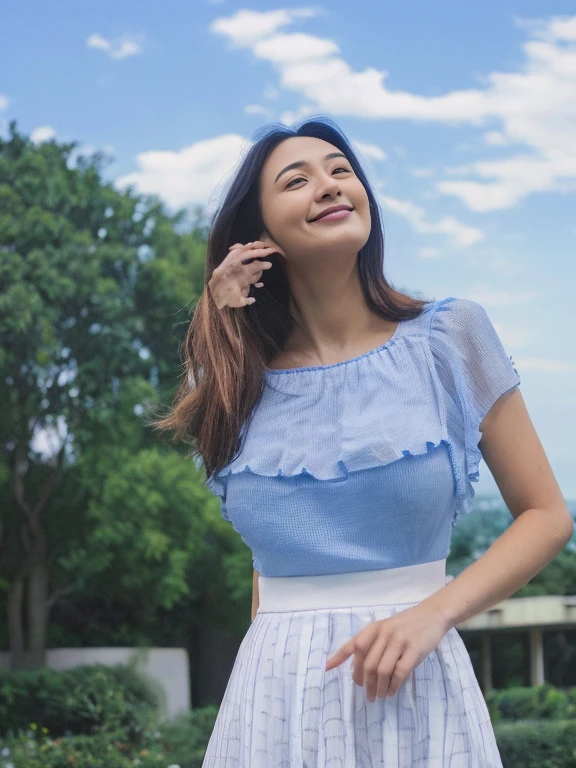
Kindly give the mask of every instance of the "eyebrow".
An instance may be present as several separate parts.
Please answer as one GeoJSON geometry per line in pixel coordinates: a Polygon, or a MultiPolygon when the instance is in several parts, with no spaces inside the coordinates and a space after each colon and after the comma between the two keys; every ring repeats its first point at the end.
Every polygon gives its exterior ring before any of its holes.
{"type": "MultiPolygon", "coordinates": [[[[275,184],[277,182],[281,175],[290,170],[307,166],[310,164],[306,161],[295,161],[287,166],[277,175],[275,179],[275,184]]],[[[345,159],[349,159],[343,153],[339,152],[333,152],[326,155],[323,159],[324,161],[338,157],[341,157],[345,159]]]]}

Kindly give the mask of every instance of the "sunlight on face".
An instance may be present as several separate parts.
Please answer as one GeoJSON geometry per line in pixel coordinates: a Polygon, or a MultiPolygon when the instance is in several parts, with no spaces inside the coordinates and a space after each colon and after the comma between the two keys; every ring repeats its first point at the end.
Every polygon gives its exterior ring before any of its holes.
{"type": "Polygon", "coordinates": [[[297,261],[304,256],[326,256],[332,258],[340,256],[355,256],[368,240],[371,228],[369,201],[365,188],[354,172],[350,163],[337,147],[321,139],[310,137],[290,137],[279,144],[268,157],[260,175],[260,204],[265,227],[271,237],[285,251],[288,261],[297,261]],[[340,214],[343,218],[324,218],[317,221],[312,220],[328,208],[343,205],[353,209],[347,214],[340,214]]]}

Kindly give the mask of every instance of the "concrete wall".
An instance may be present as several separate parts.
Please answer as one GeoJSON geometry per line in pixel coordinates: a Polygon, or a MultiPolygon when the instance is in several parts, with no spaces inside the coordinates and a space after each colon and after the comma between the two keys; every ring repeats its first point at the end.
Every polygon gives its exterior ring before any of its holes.
{"type": "Polygon", "coordinates": [[[509,598],[495,605],[490,609],[471,618],[457,625],[456,629],[469,630],[477,630],[501,628],[525,628],[549,626],[570,628],[576,626],[576,601],[574,596],[565,596],[548,595],[529,597],[515,597],[509,598]]]}
{"type": "MultiPolygon", "coordinates": [[[[162,696],[162,714],[166,717],[170,717],[190,709],[190,689],[188,655],[186,649],[158,648],[145,649],[104,647],[102,648],[65,648],[48,650],[46,667],[57,670],[63,670],[98,663],[110,666],[121,664],[135,663],[136,668],[139,673],[150,679],[162,696]]],[[[0,668],[9,668],[9,653],[0,653],[0,668]]]]}

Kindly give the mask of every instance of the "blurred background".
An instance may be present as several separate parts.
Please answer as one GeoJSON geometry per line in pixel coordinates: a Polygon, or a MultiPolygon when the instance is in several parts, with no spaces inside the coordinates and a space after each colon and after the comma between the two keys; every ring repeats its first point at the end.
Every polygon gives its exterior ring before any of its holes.
{"type": "MultiPolygon", "coordinates": [[[[252,555],[220,511],[186,449],[154,434],[145,424],[146,408],[171,402],[182,372],[179,347],[205,282],[205,241],[220,195],[257,128],[269,122],[289,123],[309,115],[330,115],[352,141],[380,198],[386,234],[385,275],[395,288],[418,297],[467,297],[484,305],[520,375],[524,399],[572,514],[576,514],[576,324],[574,312],[576,215],[576,7],[565,0],[503,0],[475,5],[443,1],[281,4],[227,0],[45,4],[36,0],[2,7],[0,64],[0,439],[0,768],[81,765],[198,767],[240,643],[250,624],[252,555]]],[[[458,628],[469,650],[508,765],[545,765],[526,723],[538,720],[540,739],[561,746],[558,767],[576,745],[576,540],[509,601],[458,628]]],[[[453,577],[481,555],[513,521],[484,462],[473,512],[455,526],[448,570],[453,577]]]]}

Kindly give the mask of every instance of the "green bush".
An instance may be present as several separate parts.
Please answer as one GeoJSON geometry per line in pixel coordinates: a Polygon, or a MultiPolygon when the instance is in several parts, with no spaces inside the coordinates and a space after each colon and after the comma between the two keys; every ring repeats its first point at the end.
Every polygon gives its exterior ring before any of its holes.
{"type": "Polygon", "coordinates": [[[128,742],[119,734],[103,732],[93,735],[71,736],[54,739],[33,730],[26,733],[20,732],[18,736],[0,740],[0,768],[69,768],[74,765],[80,768],[135,768],[166,768],[171,764],[166,758],[159,747],[136,747],[128,742]]]}
{"type": "Polygon", "coordinates": [[[568,720],[576,717],[576,689],[559,689],[547,684],[542,686],[526,687],[519,687],[496,691],[492,691],[486,695],[486,701],[493,724],[503,721],[532,720],[568,720]]]}
{"type": "Polygon", "coordinates": [[[132,744],[125,731],[101,731],[92,735],[72,736],[53,738],[44,730],[35,726],[15,736],[0,740],[0,768],[69,768],[75,766],[86,768],[163,768],[176,765],[180,768],[201,768],[206,748],[218,711],[216,707],[196,708],[189,712],[155,727],[152,723],[145,729],[140,745],[132,744]]]}
{"type": "Polygon", "coordinates": [[[576,764],[576,721],[567,720],[559,721],[521,721],[497,724],[494,729],[504,768],[573,768],[576,764]]]}
{"type": "Polygon", "coordinates": [[[165,755],[169,756],[171,763],[177,765],[181,768],[201,768],[202,762],[211,733],[213,729],[218,711],[216,706],[196,708],[178,717],[159,725],[159,740],[162,745],[165,755]]]}
{"type": "Polygon", "coordinates": [[[132,743],[138,744],[148,723],[155,719],[159,703],[154,689],[129,666],[91,665],[63,671],[44,669],[30,671],[0,672],[0,734],[6,735],[28,730],[33,722],[39,730],[46,729],[52,738],[67,735],[87,735],[96,733],[101,730],[121,729],[132,743]]]}

